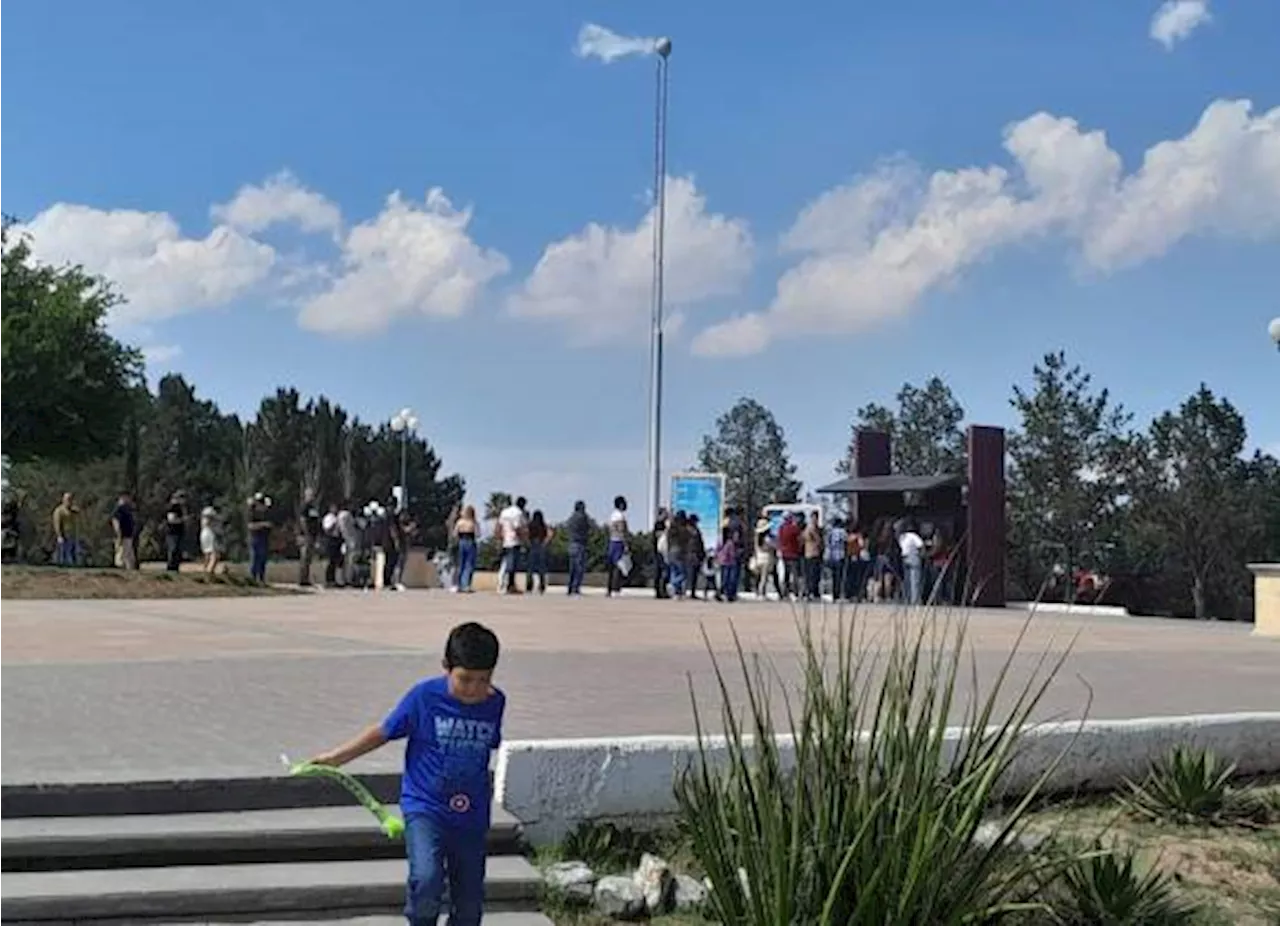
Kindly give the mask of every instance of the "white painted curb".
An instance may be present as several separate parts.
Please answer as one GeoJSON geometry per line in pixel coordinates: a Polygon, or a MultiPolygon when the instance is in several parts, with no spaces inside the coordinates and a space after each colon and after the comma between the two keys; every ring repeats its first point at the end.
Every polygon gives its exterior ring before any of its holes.
{"type": "MultiPolygon", "coordinates": [[[[695,736],[637,737],[511,741],[499,753],[495,776],[496,798],[523,823],[527,838],[536,845],[558,840],[583,821],[663,816],[676,813],[673,785],[676,775],[699,755],[695,736]]],[[[1028,730],[1023,749],[1003,784],[1009,793],[1020,793],[1062,755],[1047,786],[1050,792],[1107,789],[1144,776],[1154,760],[1164,757],[1172,747],[1185,743],[1210,750],[1236,764],[1241,775],[1280,772],[1280,712],[1043,723],[1028,730]]],[[[707,737],[706,752],[715,761],[725,758],[724,739],[707,737]]],[[[958,741],[962,731],[957,727],[946,731],[951,742],[958,741]]],[[[778,740],[784,753],[791,749],[789,736],[778,740]]]]}

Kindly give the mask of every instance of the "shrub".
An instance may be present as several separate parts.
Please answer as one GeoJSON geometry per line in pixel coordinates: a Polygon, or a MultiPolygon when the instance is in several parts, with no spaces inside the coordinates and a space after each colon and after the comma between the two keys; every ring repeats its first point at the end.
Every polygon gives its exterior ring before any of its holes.
{"type": "Polygon", "coordinates": [[[1230,785],[1237,766],[1222,761],[1211,751],[1178,745],[1164,760],[1156,762],[1142,784],[1125,781],[1126,792],[1120,796],[1121,804],[1134,815],[1161,822],[1180,823],[1198,823],[1216,825],[1234,822],[1244,822],[1269,815],[1266,803],[1230,785]]]}
{"type": "Polygon", "coordinates": [[[1063,926],[1178,926],[1194,922],[1199,912],[1196,904],[1177,898],[1171,877],[1154,867],[1142,870],[1132,849],[1108,848],[1096,840],[1090,850],[1069,860],[1050,889],[1054,897],[1050,904],[1055,921],[1063,926]]]}
{"type": "Polygon", "coordinates": [[[731,701],[725,671],[712,651],[725,733],[726,762],[717,764],[695,700],[694,713],[702,755],[677,780],[676,794],[691,850],[711,880],[713,919],[747,926],[945,924],[986,921],[1039,902],[1026,900],[1026,884],[1044,875],[1045,859],[1019,850],[1028,812],[1052,766],[1002,816],[997,831],[978,844],[974,838],[998,797],[998,783],[1017,755],[1023,728],[1062,662],[1042,655],[1030,679],[1018,689],[1007,684],[1017,645],[985,694],[979,697],[977,666],[965,658],[965,622],[932,610],[914,631],[897,624],[888,641],[868,639],[855,611],[838,616],[834,642],[805,615],[798,621],[804,670],[801,691],[791,695],[765,660],[747,656],[735,634],[736,659],[746,690],[745,716],[740,720],[731,701]],[[944,731],[958,704],[957,682],[967,667],[974,687],[961,714],[965,731],[957,741],[949,741],[944,731]],[[778,728],[790,735],[794,753],[785,753],[777,740],[778,728]],[[782,710],[773,709],[772,691],[781,690],[782,710]]]}

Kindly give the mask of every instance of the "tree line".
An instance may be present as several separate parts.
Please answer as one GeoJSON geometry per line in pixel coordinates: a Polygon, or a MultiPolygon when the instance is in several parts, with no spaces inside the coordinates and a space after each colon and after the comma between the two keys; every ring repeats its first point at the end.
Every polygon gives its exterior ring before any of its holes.
{"type": "MultiPolygon", "coordinates": [[[[1280,460],[1259,450],[1249,454],[1246,420],[1230,401],[1203,384],[1176,408],[1161,413],[1143,427],[1136,427],[1131,413],[1064,352],[1053,352],[1034,365],[1029,384],[1014,386],[1009,400],[1018,422],[1007,434],[1008,595],[1014,600],[1073,595],[1076,570],[1092,570],[1111,579],[1106,601],[1124,604],[1136,612],[1246,620],[1252,615],[1252,579],[1246,563],[1280,560],[1280,460]]],[[[964,407],[941,377],[921,384],[903,384],[893,406],[869,403],[855,412],[848,449],[834,469],[848,475],[857,431],[865,427],[890,434],[893,472],[916,475],[965,473],[964,407]]],[[[704,439],[700,465],[726,474],[727,503],[753,511],[764,501],[798,501],[799,491],[783,431],[771,413],[752,398],[741,399],[704,439]]]]}

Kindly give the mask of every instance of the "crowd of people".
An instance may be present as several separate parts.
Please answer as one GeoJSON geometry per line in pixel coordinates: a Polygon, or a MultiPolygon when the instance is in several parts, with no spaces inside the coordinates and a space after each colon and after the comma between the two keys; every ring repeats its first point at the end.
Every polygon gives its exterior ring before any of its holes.
{"type": "MultiPolygon", "coordinates": [[[[838,517],[825,527],[818,512],[786,512],[777,522],[764,511],[751,529],[738,509],[729,507],[722,522],[708,531],[694,512],[660,510],[651,532],[652,589],[657,598],[699,598],[733,602],[747,589],[760,598],[817,600],[829,595],[835,601],[950,601],[953,590],[952,549],[932,523],[920,527],[911,518],[881,519],[865,530],[838,517]]],[[[497,514],[493,532],[501,550],[496,589],[501,594],[546,593],[549,544],[555,532],[541,510],[530,511],[527,499],[519,496],[497,514]]],[[[451,547],[437,560],[446,588],[461,593],[472,593],[483,527],[472,505],[454,510],[447,525],[451,547]]],[[[635,565],[637,536],[630,524],[626,497],[618,496],[604,525],[607,534],[605,595],[616,596],[628,584],[635,565]]],[[[567,533],[568,571],[566,594],[581,595],[586,575],[589,537],[594,526],[584,501],[577,501],[567,520],[558,529],[567,533]]]]}

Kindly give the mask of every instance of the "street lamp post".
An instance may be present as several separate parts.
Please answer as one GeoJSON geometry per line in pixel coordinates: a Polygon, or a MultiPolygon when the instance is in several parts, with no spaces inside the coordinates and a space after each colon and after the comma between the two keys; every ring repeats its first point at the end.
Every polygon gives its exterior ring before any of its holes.
{"type": "Polygon", "coordinates": [[[390,424],[392,430],[401,436],[400,490],[397,507],[397,513],[407,510],[409,501],[407,482],[407,447],[410,437],[417,428],[419,423],[416,416],[410,408],[406,407],[402,409],[391,419],[390,424]]]}
{"type": "Polygon", "coordinates": [[[649,407],[648,511],[651,519],[656,519],[661,502],[661,460],[663,368],[664,262],[666,145],[668,65],[672,45],[670,38],[660,38],[655,42],[656,70],[654,183],[653,272],[651,319],[649,407]]]}
{"type": "Polygon", "coordinates": [[[1280,350],[1280,317],[1276,317],[1269,323],[1268,330],[1270,337],[1280,350]]]}

